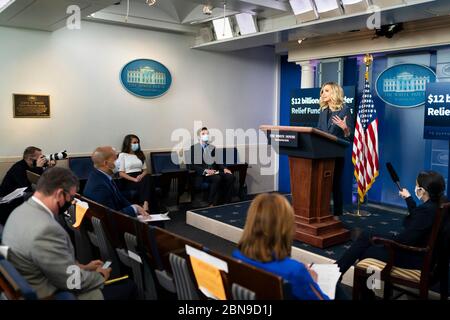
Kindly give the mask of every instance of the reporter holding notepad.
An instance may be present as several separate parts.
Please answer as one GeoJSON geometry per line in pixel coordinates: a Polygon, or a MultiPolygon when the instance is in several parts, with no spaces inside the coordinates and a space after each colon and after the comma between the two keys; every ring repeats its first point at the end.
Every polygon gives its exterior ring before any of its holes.
{"type": "Polygon", "coordinates": [[[259,194],[252,202],[248,211],[247,218],[243,234],[238,244],[238,250],[233,251],[233,257],[251,265],[280,276],[291,284],[292,294],[295,299],[306,300],[329,300],[329,297],[322,292],[317,283],[317,274],[302,263],[291,258],[290,257],[292,243],[295,230],[294,215],[293,209],[285,197],[275,193],[269,194],[259,194]]]}

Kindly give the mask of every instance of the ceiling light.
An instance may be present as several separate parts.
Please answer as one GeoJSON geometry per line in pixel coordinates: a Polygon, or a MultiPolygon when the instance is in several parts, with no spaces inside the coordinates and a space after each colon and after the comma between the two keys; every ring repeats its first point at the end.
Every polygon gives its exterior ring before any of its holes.
{"type": "Polygon", "coordinates": [[[146,0],[146,4],[150,5],[148,6],[153,6],[156,2],[156,0],[146,0]]]}
{"type": "Polygon", "coordinates": [[[212,13],[212,6],[210,5],[204,5],[203,8],[203,14],[207,15],[211,15],[212,13]]]}
{"type": "Polygon", "coordinates": [[[297,23],[302,22],[304,22],[314,20],[318,18],[318,15],[315,8],[313,3],[312,0],[289,0],[290,5],[294,14],[296,17],[297,23]]]}
{"type": "Polygon", "coordinates": [[[237,24],[239,28],[240,34],[243,35],[254,33],[258,32],[257,27],[254,18],[251,14],[247,13],[240,13],[235,16],[237,24]]]}
{"type": "Polygon", "coordinates": [[[300,38],[302,39],[298,39],[298,44],[300,44],[305,40],[307,39],[305,38],[300,38]]]}
{"type": "Polygon", "coordinates": [[[0,0],[0,12],[2,12],[3,11],[13,3],[16,1],[14,0],[0,0]]]}

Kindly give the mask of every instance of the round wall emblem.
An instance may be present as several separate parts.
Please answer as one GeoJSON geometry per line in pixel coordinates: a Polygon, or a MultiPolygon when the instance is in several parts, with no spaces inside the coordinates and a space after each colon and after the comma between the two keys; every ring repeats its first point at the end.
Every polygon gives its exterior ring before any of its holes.
{"type": "Polygon", "coordinates": [[[162,64],[156,61],[147,59],[137,59],[128,63],[122,68],[120,76],[121,83],[127,91],[134,95],[144,98],[155,98],[163,95],[169,90],[172,80],[169,70],[162,64]]]}
{"type": "Polygon", "coordinates": [[[406,108],[419,106],[425,103],[425,98],[426,84],[436,82],[436,76],[433,70],[423,65],[411,64],[399,64],[386,69],[379,76],[376,81],[376,91],[378,96],[386,103],[396,107],[406,108]]]}

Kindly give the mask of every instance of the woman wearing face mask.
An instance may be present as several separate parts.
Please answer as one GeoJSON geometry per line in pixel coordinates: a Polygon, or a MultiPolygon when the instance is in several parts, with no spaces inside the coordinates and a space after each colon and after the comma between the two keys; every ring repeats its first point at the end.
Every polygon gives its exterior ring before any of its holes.
{"type": "MultiPolygon", "coordinates": [[[[432,171],[421,171],[417,177],[416,182],[415,195],[421,202],[418,206],[406,188],[398,193],[405,200],[408,207],[408,214],[404,219],[403,224],[403,228],[398,235],[392,237],[392,240],[408,246],[425,247],[428,241],[430,235],[437,210],[440,204],[447,201],[444,195],[445,187],[445,183],[444,179],[439,173],[432,171]]],[[[384,247],[372,245],[371,240],[373,235],[364,231],[352,245],[337,262],[343,275],[357,260],[361,260],[367,258],[372,258],[383,261],[387,261],[388,254],[384,247]]],[[[396,255],[395,265],[402,268],[415,269],[420,269],[423,263],[423,258],[416,254],[412,255],[406,252],[399,251],[396,255]]],[[[387,238],[383,234],[382,238],[387,238]]]]}
{"type": "MultiPolygon", "coordinates": [[[[341,86],[333,82],[329,82],[322,85],[320,93],[320,113],[317,128],[323,131],[350,142],[352,141],[352,134],[354,130],[354,120],[349,107],[344,105],[344,92],[341,86]]],[[[344,166],[344,158],[335,158],[335,164],[332,194],[333,192],[333,209],[335,217],[343,214],[343,197],[341,183],[344,166]]]]}
{"type": "Polygon", "coordinates": [[[152,177],[147,173],[146,158],[140,147],[140,140],[135,134],[130,134],[124,137],[121,151],[116,162],[119,171],[119,175],[122,179],[122,191],[128,191],[128,193],[137,194],[139,203],[143,206],[144,210],[149,211],[153,214],[161,213],[155,194],[154,183],[152,177]]]}

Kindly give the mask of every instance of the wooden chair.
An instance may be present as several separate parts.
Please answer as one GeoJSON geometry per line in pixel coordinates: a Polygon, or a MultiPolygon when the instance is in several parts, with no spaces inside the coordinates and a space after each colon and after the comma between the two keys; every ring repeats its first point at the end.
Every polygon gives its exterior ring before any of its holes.
{"type": "Polygon", "coordinates": [[[367,258],[358,262],[355,268],[353,286],[353,299],[360,299],[362,291],[368,277],[368,268],[372,268],[372,270],[381,270],[381,280],[384,281],[384,299],[389,299],[392,294],[393,288],[403,291],[407,288],[418,290],[418,297],[421,299],[428,299],[429,290],[432,285],[438,282],[440,283],[440,296],[441,300],[447,300],[448,296],[448,286],[450,227],[450,219],[449,215],[450,203],[444,203],[437,211],[429,240],[426,247],[417,247],[409,246],[387,239],[377,237],[371,238],[374,244],[383,244],[388,252],[388,259],[387,263],[373,258],[367,258]],[[400,251],[404,251],[423,256],[423,264],[420,270],[401,268],[394,266],[395,256],[400,251]]]}

